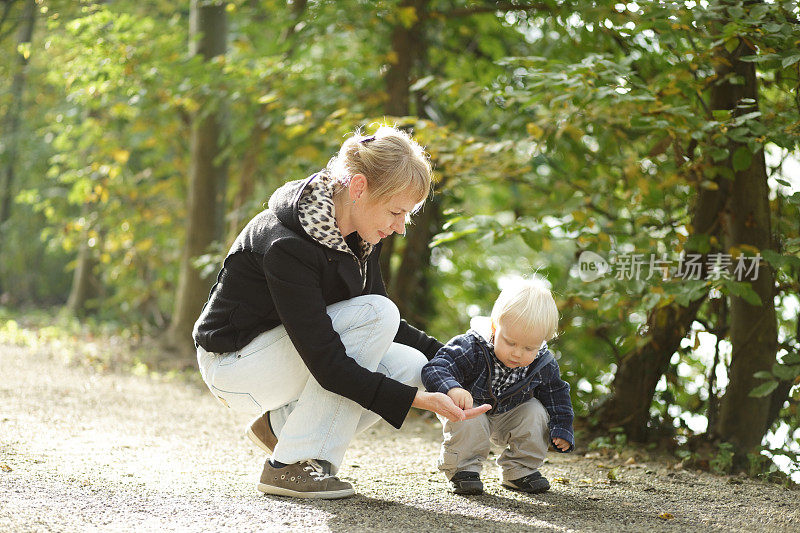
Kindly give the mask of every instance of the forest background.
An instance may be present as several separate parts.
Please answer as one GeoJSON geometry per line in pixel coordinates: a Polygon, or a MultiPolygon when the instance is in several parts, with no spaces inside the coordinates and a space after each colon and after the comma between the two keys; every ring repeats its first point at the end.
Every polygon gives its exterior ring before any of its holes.
{"type": "Polygon", "coordinates": [[[192,364],[191,328],[232,240],[278,185],[319,171],[353,129],[371,132],[383,121],[409,130],[427,149],[435,167],[435,193],[402,238],[391,238],[384,247],[384,278],[404,317],[443,340],[466,330],[471,316],[488,313],[500,286],[537,271],[551,282],[561,314],[559,337],[552,342],[590,448],[615,447],[632,441],[667,448],[692,464],[721,472],[741,470],[764,477],[797,476],[800,429],[800,145],[800,11],[795,1],[615,1],[553,0],[502,2],[447,0],[361,1],[253,0],[172,2],[164,0],[2,0],[0,14],[0,336],[14,341],[26,320],[37,322],[41,332],[67,315],[77,327],[117,334],[179,367],[192,364]]]}

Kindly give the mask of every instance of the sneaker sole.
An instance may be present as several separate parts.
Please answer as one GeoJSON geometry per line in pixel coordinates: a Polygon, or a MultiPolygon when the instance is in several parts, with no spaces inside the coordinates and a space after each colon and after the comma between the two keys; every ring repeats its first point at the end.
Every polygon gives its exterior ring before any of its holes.
{"type": "Polygon", "coordinates": [[[356,493],[353,488],[336,491],[302,492],[260,483],[259,482],[258,487],[259,491],[266,494],[306,499],[338,499],[352,496],[356,493]]]}
{"type": "Polygon", "coordinates": [[[519,492],[534,494],[546,492],[551,488],[549,484],[545,486],[527,490],[505,484],[500,484],[505,488],[519,492]]]}
{"type": "Polygon", "coordinates": [[[452,493],[459,495],[480,495],[484,493],[483,488],[464,488],[462,489],[454,489],[452,493]]]}
{"type": "Polygon", "coordinates": [[[252,430],[252,429],[248,428],[246,432],[246,436],[251,440],[253,444],[268,454],[271,454],[273,450],[268,447],[265,443],[258,438],[252,430]]]}

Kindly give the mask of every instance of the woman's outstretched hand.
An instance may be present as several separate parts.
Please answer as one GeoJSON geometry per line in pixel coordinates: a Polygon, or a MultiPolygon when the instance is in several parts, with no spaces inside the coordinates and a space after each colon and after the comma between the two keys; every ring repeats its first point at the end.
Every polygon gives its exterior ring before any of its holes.
{"type": "Polygon", "coordinates": [[[454,422],[461,421],[473,418],[491,409],[490,404],[485,404],[467,409],[461,409],[448,395],[441,393],[434,393],[418,390],[411,406],[434,412],[441,415],[454,422]]]}

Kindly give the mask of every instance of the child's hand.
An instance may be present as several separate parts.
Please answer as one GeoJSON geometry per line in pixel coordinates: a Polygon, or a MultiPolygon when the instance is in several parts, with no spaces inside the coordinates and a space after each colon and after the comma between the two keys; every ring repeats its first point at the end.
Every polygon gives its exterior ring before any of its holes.
{"type": "Polygon", "coordinates": [[[569,450],[570,446],[569,442],[561,438],[554,438],[552,441],[554,446],[562,451],[566,451],[569,450]]]}
{"type": "Polygon", "coordinates": [[[473,404],[473,398],[469,392],[462,388],[456,387],[449,390],[446,394],[462,409],[467,409],[472,408],[473,404]]]}

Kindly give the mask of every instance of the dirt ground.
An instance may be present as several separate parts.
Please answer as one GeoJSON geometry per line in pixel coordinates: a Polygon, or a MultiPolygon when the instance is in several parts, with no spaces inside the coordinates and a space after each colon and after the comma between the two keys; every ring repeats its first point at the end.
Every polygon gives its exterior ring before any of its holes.
{"type": "Polygon", "coordinates": [[[465,497],[449,494],[444,478],[435,470],[440,428],[431,420],[412,415],[399,432],[382,422],[356,439],[339,474],[357,488],[356,497],[334,501],[302,501],[262,495],[255,486],[266,456],[248,442],[242,432],[248,417],[228,412],[199,384],[116,373],[99,373],[87,367],[66,364],[52,354],[0,344],[0,531],[39,531],[605,531],[800,531],[800,492],[751,480],[673,469],[663,463],[632,463],[589,455],[552,453],[541,471],[553,484],[550,493],[532,496],[507,491],[498,484],[496,465],[488,464],[483,476],[487,491],[483,496],[465,497]],[[609,479],[608,471],[616,466],[616,480],[609,479]]]}

